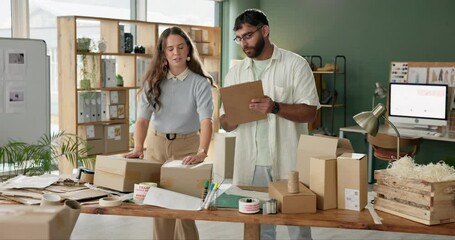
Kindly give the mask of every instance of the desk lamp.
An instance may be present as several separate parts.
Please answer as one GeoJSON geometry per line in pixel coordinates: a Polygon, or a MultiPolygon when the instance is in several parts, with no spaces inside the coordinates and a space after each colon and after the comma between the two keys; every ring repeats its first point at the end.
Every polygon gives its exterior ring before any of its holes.
{"type": "Polygon", "coordinates": [[[379,118],[382,116],[385,120],[385,121],[389,123],[396,133],[397,139],[397,153],[396,158],[399,159],[400,147],[399,141],[400,137],[400,135],[397,129],[384,115],[386,108],[383,104],[379,103],[372,111],[367,111],[356,114],[353,118],[360,127],[364,129],[367,133],[373,135],[371,136],[376,136],[379,128],[379,118]]]}
{"type": "Polygon", "coordinates": [[[385,87],[381,86],[379,82],[376,82],[376,86],[373,97],[372,102],[372,109],[374,108],[375,104],[375,98],[381,98],[381,99],[386,97],[387,95],[387,89],[385,87]]]}

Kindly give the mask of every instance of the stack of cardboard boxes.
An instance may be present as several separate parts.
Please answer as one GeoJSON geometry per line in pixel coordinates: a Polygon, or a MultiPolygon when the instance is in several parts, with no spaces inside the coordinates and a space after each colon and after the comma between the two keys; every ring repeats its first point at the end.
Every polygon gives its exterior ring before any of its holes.
{"type": "Polygon", "coordinates": [[[125,158],[120,155],[98,155],[96,160],[94,181],[94,185],[108,188],[123,192],[130,192],[134,191],[134,184],[145,182],[152,182],[159,183],[159,187],[181,193],[193,196],[200,197],[206,180],[210,180],[212,175],[212,164],[206,162],[195,165],[182,166],[179,161],[171,161],[164,164],[150,160],[125,158]]]}
{"type": "Polygon", "coordinates": [[[298,152],[297,169],[299,173],[301,184],[299,193],[292,194],[287,192],[287,182],[274,182],[269,185],[269,193],[270,197],[277,199],[280,211],[284,213],[301,213],[316,212],[316,209],[324,210],[331,209],[347,209],[360,211],[366,206],[367,202],[368,183],[367,182],[367,155],[352,153],[352,147],[349,141],[350,140],[324,136],[318,136],[302,135],[299,142],[298,152]]]}

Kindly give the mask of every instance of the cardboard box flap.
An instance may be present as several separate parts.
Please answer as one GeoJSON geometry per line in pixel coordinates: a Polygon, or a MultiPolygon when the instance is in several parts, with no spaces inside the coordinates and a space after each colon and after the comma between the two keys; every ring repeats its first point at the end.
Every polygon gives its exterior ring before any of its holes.
{"type": "Polygon", "coordinates": [[[353,151],[353,147],[349,139],[341,138],[338,139],[337,151],[337,155],[348,152],[348,153],[352,153],[353,151]]]}
{"type": "Polygon", "coordinates": [[[349,139],[345,139],[323,135],[301,135],[300,138],[297,151],[297,160],[296,167],[299,172],[299,178],[301,182],[307,186],[309,186],[310,182],[309,175],[310,177],[310,158],[313,156],[319,156],[323,155],[336,157],[343,153],[348,152],[353,152],[353,149],[349,139]]]}
{"type": "Polygon", "coordinates": [[[341,155],[337,158],[342,159],[352,159],[359,160],[363,159],[366,155],[361,153],[345,153],[341,155]]]}
{"type": "Polygon", "coordinates": [[[336,154],[335,148],[336,150],[338,143],[338,139],[321,135],[322,136],[319,136],[301,135],[299,143],[298,148],[305,152],[305,153],[310,155],[313,153],[325,153],[328,155],[332,155],[336,154]]]}

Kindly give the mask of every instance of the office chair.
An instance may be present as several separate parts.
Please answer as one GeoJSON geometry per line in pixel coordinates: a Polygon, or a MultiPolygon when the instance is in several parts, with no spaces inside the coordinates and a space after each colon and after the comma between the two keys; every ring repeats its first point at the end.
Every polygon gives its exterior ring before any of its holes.
{"type": "Polygon", "coordinates": [[[374,157],[383,160],[391,161],[396,160],[407,155],[408,156],[412,157],[416,155],[419,149],[422,138],[420,137],[415,138],[403,137],[400,138],[400,149],[399,158],[396,157],[397,153],[397,137],[393,135],[389,135],[384,133],[377,133],[376,137],[368,134],[368,142],[372,145],[373,149],[374,157]]]}

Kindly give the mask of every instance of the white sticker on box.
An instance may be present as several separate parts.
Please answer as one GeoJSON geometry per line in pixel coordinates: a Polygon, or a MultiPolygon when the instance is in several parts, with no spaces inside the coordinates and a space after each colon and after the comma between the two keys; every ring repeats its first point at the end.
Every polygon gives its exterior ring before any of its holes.
{"type": "Polygon", "coordinates": [[[107,132],[108,139],[119,140],[121,140],[121,127],[119,126],[109,126],[108,129],[108,134],[107,132]]]}
{"type": "Polygon", "coordinates": [[[86,138],[95,138],[95,126],[93,125],[90,125],[86,126],[86,138]]]}
{"type": "Polygon", "coordinates": [[[359,190],[355,189],[351,189],[345,188],[345,209],[354,210],[360,211],[360,203],[359,205],[360,199],[360,195],[359,190]]]}

